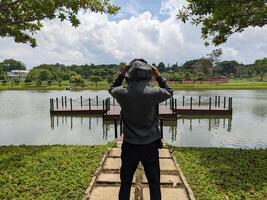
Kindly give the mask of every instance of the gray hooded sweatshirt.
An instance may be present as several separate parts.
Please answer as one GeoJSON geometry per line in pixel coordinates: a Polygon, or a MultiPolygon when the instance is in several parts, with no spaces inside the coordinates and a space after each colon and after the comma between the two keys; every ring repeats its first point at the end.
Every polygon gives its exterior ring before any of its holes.
{"type": "Polygon", "coordinates": [[[159,123],[158,115],[157,110],[157,105],[173,96],[173,91],[167,84],[165,79],[160,76],[156,79],[160,87],[151,87],[150,82],[152,78],[152,72],[151,67],[147,64],[140,61],[134,61],[131,65],[128,76],[129,80],[128,86],[125,88],[121,87],[124,77],[121,73],[110,87],[109,92],[117,101],[121,107],[121,118],[123,123],[123,127],[124,141],[133,144],[148,144],[153,142],[161,138],[161,136],[158,123],[159,123]]]}

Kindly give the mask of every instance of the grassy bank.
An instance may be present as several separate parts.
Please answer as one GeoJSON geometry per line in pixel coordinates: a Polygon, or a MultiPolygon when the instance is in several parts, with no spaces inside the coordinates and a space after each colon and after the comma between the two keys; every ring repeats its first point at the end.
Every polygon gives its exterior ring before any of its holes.
{"type": "Polygon", "coordinates": [[[227,200],[225,199],[234,200],[263,200],[267,199],[267,149],[263,150],[247,150],[233,149],[211,148],[174,148],[174,155],[181,167],[181,168],[194,192],[197,200],[227,200]]]}
{"type": "MultiPolygon", "coordinates": [[[[0,199],[82,199],[93,174],[98,166],[101,158],[104,153],[110,145],[84,146],[76,146],[55,145],[51,146],[16,146],[0,147],[0,199]]],[[[265,200],[267,196],[267,149],[263,150],[246,150],[234,149],[212,148],[181,148],[171,147],[175,156],[195,194],[197,200],[222,200],[226,199],[233,200],[265,200]]]]}
{"type": "MultiPolygon", "coordinates": [[[[267,89],[267,82],[253,81],[245,81],[231,80],[231,81],[224,83],[207,83],[199,84],[201,83],[191,84],[186,84],[172,83],[170,84],[173,89],[178,90],[205,90],[214,89],[221,90],[232,89],[236,89],[240,90],[242,89],[246,90],[253,89],[267,89]]],[[[74,90],[106,90],[108,89],[110,84],[107,84],[109,83],[103,81],[98,83],[97,86],[93,83],[87,82],[83,87],[79,86],[70,85],[68,82],[64,82],[64,83],[60,85],[56,84],[52,84],[50,85],[43,83],[42,85],[30,84],[26,84],[22,83],[16,84],[9,83],[5,84],[0,84],[0,90],[63,90],[66,88],[71,87],[73,91],[74,90]]],[[[158,85],[155,83],[153,83],[153,85],[158,85]]]]}
{"type": "Polygon", "coordinates": [[[267,82],[228,82],[226,83],[217,83],[199,84],[171,84],[171,87],[176,90],[212,90],[235,90],[235,89],[242,90],[249,90],[267,89],[267,82]]]}
{"type": "Polygon", "coordinates": [[[106,151],[109,145],[85,146],[18,146],[0,147],[0,200],[14,199],[18,200],[23,199],[82,199],[85,191],[88,186],[92,176],[98,166],[102,156],[106,151]]]}

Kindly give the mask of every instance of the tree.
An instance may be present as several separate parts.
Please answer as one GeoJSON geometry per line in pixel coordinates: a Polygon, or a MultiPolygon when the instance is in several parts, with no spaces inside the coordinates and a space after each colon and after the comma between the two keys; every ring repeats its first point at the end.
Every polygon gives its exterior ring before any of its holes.
{"type": "Polygon", "coordinates": [[[205,58],[202,58],[200,59],[196,62],[194,67],[193,70],[195,72],[203,72],[203,73],[208,75],[212,70],[212,65],[213,65],[211,61],[210,60],[205,58]]]}
{"type": "Polygon", "coordinates": [[[213,51],[209,54],[207,54],[208,58],[213,64],[213,65],[217,63],[219,60],[219,59],[223,53],[223,50],[220,48],[218,49],[211,50],[213,51]]]}
{"type": "Polygon", "coordinates": [[[198,72],[196,75],[196,79],[200,81],[202,85],[202,83],[203,79],[204,81],[205,75],[203,72],[198,72]]]}
{"type": "Polygon", "coordinates": [[[107,81],[110,85],[113,81],[113,78],[110,74],[107,78],[107,81]]]}
{"type": "Polygon", "coordinates": [[[239,65],[237,61],[221,61],[223,62],[218,62],[215,70],[217,72],[220,74],[226,75],[235,74],[237,70],[236,66],[237,67],[239,65]]]}
{"type": "Polygon", "coordinates": [[[33,36],[36,32],[40,30],[43,26],[42,21],[46,19],[51,20],[56,18],[61,21],[68,20],[72,26],[76,27],[81,23],[77,17],[78,13],[80,10],[104,13],[112,14],[116,14],[120,8],[110,3],[110,0],[54,0],[4,0],[0,2],[0,37],[13,37],[15,40],[15,42],[24,43],[29,43],[32,47],[36,47],[36,40],[33,36]]]}
{"type": "Polygon", "coordinates": [[[162,62],[161,61],[158,65],[158,69],[160,72],[164,72],[166,68],[165,69],[165,64],[162,62]]]}
{"type": "Polygon", "coordinates": [[[183,66],[183,67],[191,72],[202,72],[206,74],[210,73],[212,69],[212,62],[210,60],[203,57],[203,58],[191,60],[185,62],[183,66]]]}
{"type": "Polygon", "coordinates": [[[254,64],[255,66],[255,70],[257,74],[259,74],[261,78],[259,79],[262,81],[263,81],[263,77],[267,71],[267,58],[262,58],[264,59],[256,60],[254,64]]]}
{"type": "Polygon", "coordinates": [[[175,73],[173,74],[171,74],[170,77],[170,81],[180,82],[181,84],[182,78],[179,74],[175,73]]]}
{"type": "Polygon", "coordinates": [[[84,83],[84,79],[80,76],[82,75],[77,74],[76,75],[72,75],[70,78],[70,83],[74,83],[76,85],[82,85],[84,83]]]}
{"type": "Polygon", "coordinates": [[[102,80],[100,76],[92,76],[90,79],[91,81],[95,83],[95,84],[97,88],[97,83],[102,80]]]}
{"type": "Polygon", "coordinates": [[[188,5],[179,10],[177,18],[181,20],[185,23],[190,20],[191,23],[195,25],[202,25],[201,31],[203,40],[206,40],[205,45],[209,45],[208,39],[211,39],[211,42],[216,46],[226,42],[229,37],[230,36],[235,33],[244,31],[247,28],[251,26],[254,27],[263,27],[267,22],[267,16],[266,18],[267,9],[266,0],[226,0],[228,1],[220,0],[187,0],[188,5]]]}
{"type": "Polygon", "coordinates": [[[5,80],[6,78],[4,70],[2,65],[0,62],[0,80],[5,80]]]}
{"type": "Polygon", "coordinates": [[[38,71],[37,76],[37,80],[42,81],[47,81],[51,80],[52,76],[52,75],[50,71],[46,69],[41,69],[39,70],[38,71]]]}
{"type": "Polygon", "coordinates": [[[192,74],[189,72],[185,72],[187,73],[183,74],[183,79],[187,80],[191,79],[192,74]]]}
{"type": "Polygon", "coordinates": [[[5,72],[9,72],[13,70],[26,70],[26,68],[25,64],[19,61],[12,59],[5,59],[2,63],[3,69],[5,72]]]}
{"type": "Polygon", "coordinates": [[[183,68],[187,69],[188,70],[193,71],[194,68],[196,64],[199,60],[200,59],[196,59],[187,61],[183,64],[183,68]]]}

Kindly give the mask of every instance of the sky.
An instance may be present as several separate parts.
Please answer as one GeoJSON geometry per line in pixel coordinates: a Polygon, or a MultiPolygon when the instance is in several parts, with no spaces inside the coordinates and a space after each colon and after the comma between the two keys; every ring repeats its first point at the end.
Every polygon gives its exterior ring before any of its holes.
{"type": "MultiPolygon", "coordinates": [[[[33,48],[26,44],[21,44],[15,43],[13,38],[0,38],[0,61],[8,58],[12,58],[22,61],[29,68],[45,63],[49,64],[60,63],[68,65],[75,64],[107,64],[125,62],[129,62],[135,58],[143,58],[152,63],[158,63],[162,61],[167,64],[171,65],[175,63],[182,64],[187,60],[200,58],[210,53],[213,49],[218,48],[213,46],[205,47],[204,42],[201,38],[200,27],[193,26],[190,23],[184,24],[176,19],[176,15],[181,7],[186,4],[186,0],[112,0],[112,2],[121,7],[119,13],[114,16],[89,12],[82,12],[78,15],[82,24],[77,28],[72,27],[68,22],[60,22],[57,20],[49,21],[45,21],[42,30],[36,35],[38,47],[33,48]]],[[[229,38],[227,42],[219,47],[223,49],[223,53],[222,60],[236,60],[241,63],[247,64],[252,63],[256,60],[267,56],[267,26],[260,28],[249,28],[241,33],[235,34],[229,38]]]]}

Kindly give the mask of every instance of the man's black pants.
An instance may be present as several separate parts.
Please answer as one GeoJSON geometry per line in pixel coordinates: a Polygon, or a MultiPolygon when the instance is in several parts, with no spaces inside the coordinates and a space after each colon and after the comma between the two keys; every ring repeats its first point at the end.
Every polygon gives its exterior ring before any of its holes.
{"type": "Polygon", "coordinates": [[[119,195],[119,200],[130,200],[130,193],[132,182],[133,177],[140,160],[144,168],[146,176],[148,180],[150,192],[150,196],[151,200],[161,200],[160,181],[159,153],[158,150],[158,140],[150,144],[140,145],[131,144],[124,141],[122,145],[122,150],[121,157],[122,163],[120,175],[121,181],[121,185],[119,195]]]}

